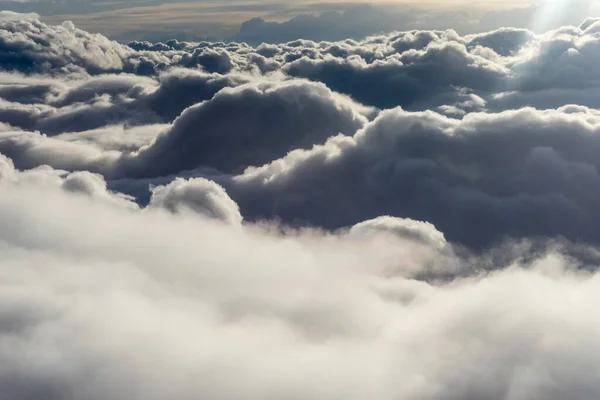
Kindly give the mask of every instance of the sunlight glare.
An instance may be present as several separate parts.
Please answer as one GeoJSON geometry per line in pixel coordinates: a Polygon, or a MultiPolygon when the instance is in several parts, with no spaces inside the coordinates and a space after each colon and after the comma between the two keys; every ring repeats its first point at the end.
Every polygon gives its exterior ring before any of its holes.
{"type": "Polygon", "coordinates": [[[538,33],[542,33],[552,28],[555,22],[560,19],[570,5],[573,6],[574,1],[570,0],[542,0],[538,8],[538,10],[533,19],[529,29],[534,32],[538,33]]]}

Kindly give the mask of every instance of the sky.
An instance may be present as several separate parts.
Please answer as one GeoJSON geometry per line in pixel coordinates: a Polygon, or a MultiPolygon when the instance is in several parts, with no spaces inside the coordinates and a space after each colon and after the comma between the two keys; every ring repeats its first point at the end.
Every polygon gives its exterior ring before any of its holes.
{"type": "Polygon", "coordinates": [[[26,3],[20,11],[0,10],[0,400],[340,400],[552,400],[600,398],[600,317],[595,308],[600,302],[600,21],[595,2],[559,0],[520,7],[496,4],[385,4],[301,5],[201,3],[155,5],[26,3]]]}
{"type": "MultiPolygon", "coordinates": [[[[238,32],[243,23],[253,18],[259,17],[271,22],[281,23],[302,15],[318,16],[322,12],[335,11],[339,12],[367,5],[377,9],[381,15],[371,15],[372,22],[368,29],[348,33],[360,38],[366,35],[401,29],[457,29],[464,33],[480,32],[508,25],[527,28],[537,9],[552,5],[552,9],[565,7],[560,13],[555,13],[550,21],[536,30],[576,23],[590,13],[596,2],[591,0],[546,0],[542,1],[526,0],[500,1],[491,0],[474,2],[458,0],[446,1],[377,0],[372,2],[361,0],[339,0],[325,1],[303,0],[297,1],[275,0],[212,0],[175,2],[157,0],[95,1],[63,0],[59,2],[44,0],[17,1],[5,1],[1,3],[6,10],[39,13],[46,22],[56,24],[69,19],[83,29],[99,33],[120,41],[140,40],[163,41],[174,37],[184,40],[199,40],[206,38],[223,40],[244,39],[238,32]]],[[[301,35],[311,31],[310,27],[304,27],[304,31],[295,35],[301,35]]],[[[349,22],[349,24],[360,24],[360,20],[349,22]]]]}

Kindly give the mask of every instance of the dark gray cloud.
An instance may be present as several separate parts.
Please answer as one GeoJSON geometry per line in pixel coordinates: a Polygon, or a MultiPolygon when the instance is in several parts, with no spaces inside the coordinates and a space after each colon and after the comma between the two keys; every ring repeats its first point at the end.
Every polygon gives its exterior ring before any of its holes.
{"type": "Polygon", "coordinates": [[[330,57],[320,60],[314,60],[303,58],[285,65],[282,69],[292,76],[304,77],[313,80],[323,82],[334,90],[350,95],[360,102],[383,108],[398,106],[410,106],[421,101],[425,101],[442,92],[450,92],[459,87],[486,92],[497,86],[502,86],[502,82],[507,76],[507,71],[500,66],[482,57],[468,53],[466,48],[462,43],[450,42],[429,46],[424,50],[408,50],[397,57],[391,57],[385,60],[379,60],[369,63],[357,56],[345,59],[330,57]]]}
{"type": "Polygon", "coordinates": [[[128,56],[127,48],[98,35],[93,35],[75,28],[72,24],[66,23],[60,26],[51,27],[36,20],[3,20],[0,32],[0,52],[2,60],[1,67],[6,70],[13,70],[25,72],[48,72],[52,70],[68,69],[73,64],[95,73],[114,71],[120,71],[124,69],[123,59],[128,56]]]}
{"type": "Polygon", "coordinates": [[[232,74],[225,75],[215,74],[209,74],[204,72],[186,69],[175,69],[159,76],[160,85],[157,90],[148,95],[145,100],[153,111],[170,121],[174,120],[185,109],[190,106],[203,101],[211,99],[214,95],[222,89],[228,87],[235,87],[249,82],[253,79],[249,76],[232,74]]]}
{"type": "Polygon", "coordinates": [[[478,34],[467,36],[467,47],[472,48],[478,46],[491,49],[500,56],[509,56],[514,55],[526,45],[536,38],[532,31],[526,29],[522,29],[502,27],[502,28],[495,30],[478,34]]]}
{"type": "Polygon", "coordinates": [[[15,71],[27,73],[49,73],[53,74],[74,73],[81,73],[98,74],[112,72],[133,72],[145,75],[153,73],[155,68],[170,62],[167,56],[152,52],[134,53],[131,48],[110,40],[100,34],[92,34],[77,28],[70,22],[66,22],[61,25],[53,26],[45,24],[35,19],[0,19],[0,70],[15,71]]]}
{"type": "MultiPolygon", "coordinates": [[[[100,173],[121,189],[138,195],[140,203],[150,202],[149,184],[166,186],[178,176],[207,176],[218,180],[241,206],[242,214],[250,219],[275,218],[294,224],[307,224],[336,229],[387,214],[432,222],[453,241],[480,248],[508,237],[561,236],[595,243],[597,237],[589,222],[597,214],[587,195],[566,183],[589,186],[592,175],[573,173],[571,164],[597,166],[583,155],[595,146],[594,140],[580,134],[580,124],[595,123],[597,100],[595,58],[597,20],[588,19],[578,27],[565,27],[540,35],[522,29],[506,28],[462,37],[454,31],[412,31],[373,36],[361,41],[316,42],[307,39],[253,48],[243,44],[216,42],[189,43],[173,41],[157,44],[139,42],[118,48],[122,64],[143,57],[165,61],[165,66],[147,77],[128,74],[126,66],[111,73],[90,76],[88,61],[72,58],[67,70],[47,69],[56,79],[37,74],[4,73],[0,83],[0,120],[9,126],[0,138],[0,151],[12,158],[17,168],[28,169],[47,164],[58,169],[100,173]],[[569,171],[547,178],[537,167],[552,160],[569,171]],[[272,176],[244,169],[272,164],[257,171],[276,169],[295,157],[303,159],[272,176]],[[361,129],[380,112],[369,105],[384,109],[402,106],[407,110],[432,110],[426,114],[394,110],[361,129]],[[543,113],[529,109],[509,114],[504,111],[532,105],[550,111],[543,113]],[[548,121],[560,121],[562,132],[548,133],[548,121]],[[380,129],[390,138],[362,143],[358,137],[380,137],[380,129]],[[509,149],[494,168],[489,165],[501,148],[509,149]],[[470,124],[473,135],[448,135],[470,124]],[[479,158],[468,158],[472,148],[477,147],[479,158]],[[341,132],[323,148],[318,146],[341,132]],[[564,150],[577,148],[566,157],[564,150]],[[295,78],[310,78],[312,84],[295,78]]],[[[44,32],[72,32],[83,43],[90,38],[73,27],[53,27],[32,20],[5,22],[13,29],[44,32]]],[[[35,50],[40,54],[47,52],[43,46],[35,50]]]]}
{"type": "Polygon", "coordinates": [[[189,67],[199,66],[206,71],[210,73],[215,73],[226,74],[232,71],[236,66],[229,53],[229,52],[221,50],[207,49],[200,48],[195,50],[190,54],[184,54],[182,58],[179,62],[182,66],[189,67]]]}
{"type": "Polygon", "coordinates": [[[157,80],[128,74],[110,75],[74,79],[62,84],[18,75],[6,75],[4,84],[0,83],[0,98],[8,100],[0,103],[1,120],[21,129],[37,130],[49,135],[55,135],[65,132],[90,130],[113,124],[127,124],[132,126],[173,121],[185,108],[211,98],[221,89],[250,82],[253,78],[249,75],[237,74],[228,75],[210,74],[199,71],[184,69],[173,69],[158,76],[157,80]]]}
{"type": "Polygon", "coordinates": [[[278,84],[266,83],[223,90],[210,100],[186,109],[174,122],[172,127],[162,135],[150,146],[144,149],[129,164],[126,159],[123,169],[132,168],[131,174],[157,176],[170,174],[200,166],[207,166],[231,173],[242,172],[247,166],[259,166],[298,148],[310,148],[316,144],[323,143],[328,137],[339,134],[351,134],[364,125],[368,119],[360,113],[366,109],[339,95],[333,93],[323,85],[292,81],[278,84]]]}
{"type": "Polygon", "coordinates": [[[600,181],[596,154],[599,150],[598,114],[584,109],[566,109],[542,112],[531,109],[495,114],[469,114],[459,121],[433,113],[409,113],[399,110],[387,111],[353,137],[334,137],[324,146],[308,151],[297,151],[260,169],[235,178],[230,191],[246,216],[259,219],[276,217],[295,224],[306,224],[337,228],[382,215],[393,215],[433,222],[450,240],[476,247],[486,246],[509,237],[564,236],[575,241],[581,240],[596,243],[600,240],[596,227],[600,213],[595,201],[600,181]]]}

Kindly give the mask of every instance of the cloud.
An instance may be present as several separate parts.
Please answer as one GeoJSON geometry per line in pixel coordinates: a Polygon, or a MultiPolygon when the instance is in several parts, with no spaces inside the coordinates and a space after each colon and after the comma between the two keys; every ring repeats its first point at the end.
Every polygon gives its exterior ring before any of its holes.
{"type": "Polygon", "coordinates": [[[13,160],[18,169],[29,169],[47,165],[57,169],[62,169],[72,171],[83,171],[100,172],[108,175],[113,169],[122,152],[113,150],[104,150],[103,146],[69,140],[59,140],[35,133],[15,130],[9,130],[0,134],[0,152],[13,160]]]}
{"type": "Polygon", "coordinates": [[[46,72],[56,69],[67,68],[71,65],[75,64],[94,72],[118,71],[124,69],[123,60],[127,55],[126,48],[108,40],[102,36],[89,34],[76,28],[70,23],[52,27],[35,20],[4,20],[2,26],[0,41],[0,51],[2,55],[2,61],[1,65],[3,69],[25,72],[46,72]]]}
{"type": "Polygon", "coordinates": [[[80,132],[100,128],[109,124],[125,124],[132,126],[173,121],[187,107],[209,99],[221,89],[230,86],[236,86],[250,81],[251,77],[240,74],[229,76],[203,73],[199,71],[174,69],[158,76],[158,80],[127,74],[107,75],[69,80],[62,85],[55,82],[17,75],[7,75],[5,84],[0,87],[0,98],[5,98],[5,102],[0,101],[0,111],[4,121],[22,129],[39,131],[51,135],[72,131],[80,132]]]}
{"type": "Polygon", "coordinates": [[[304,40],[255,47],[237,43],[180,42],[119,44],[67,24],[52,27],[33,19],[0,21],[0,40],[10,58],[0,58],[0,392],[3,397],[25,399],[244,399],[531,399],[598,398],[596,343],[600,322],[589,306],[598,302],[600,126],[596,56],[598,22],[593,20],[541,34],[513,27],[464,36],[454,31],[418,30],[327,42],[304,40]]]}
{"type": "Polygon", "coordinates": [[[389,234],[414,241],[418,243],[423,243],[427,245],[431,248],[443,248],[448,245],[443,234],[436,229],[434,225],[426,222],[410,220],[411,219],[401,219],[388,216],[383,216],[367,221],[361,222],[353,226],[350,231],[352,235],[366,235],[389,234]]]}
{"type": "Polygon", "coordinates": [[[230,74],[226,75],[214,74],[188,69],[173,69],[159,76],[160,87],[145,99],[151,109],[158,114],[171,121],[180,115],[182,111],[188,107],[206,100],[209,100],[222,89],[228,87],[235,87],[252,81],[251,77],[240,74],[230,74]]]}
{"type": "Polygon", "coordinates": [[[0,21],[11,21],[32,20],[39,19],[39,15],[35,13],[21,13],[5,10],[1,11],[0,12],[0,21]]]}
{"type": "Polygon", "coordinates": [[[2,58],[0,69],[28,73],[42,73],[61,74],[65,73],[96,74],[111,72],[137,72],[144,74],[153,73],[155,67],[169,63],[168,57],[150,52],[145,52],[141,54],[134,54],[130,48],[110,40],[99,34],[92,34],[77,28],[69,20],[57,26],[45,24],[36,19],[30,18],[9,18],[0,20],[0,54],[2,58]]]}
{"type": "Polygon", "coordinates": [[[350,95],[359,102],[383,108],[398,106],[409,106],[430,98],[438,93],[453,91],[457,87],[465,87],[477,91],[487,91],[498,85],[506,78],[507,72],[502,66],[493,63],[482,57],[468,53],[466,47],[460,43],[450,41],[437,45],[431,45],[423,50],[407,50],[398,57],[369,63],[359,57],[349,57],[345,59],[327,57],[323,60],[313,60],[302,58],[283,67],[287,74],[323,82],[334,90],[350,95]]]}
{"type": "Polygon", "coordinates": [[[223,188],[215,183],[208,180],[199,178],[191,180],[187,180],[179,178],[165,186],[158,186],[151,189],[152,195],[149,206],[163,208],[171,212],[176,213],[191,211],[219,220],[232,224],[240,224],[243,219],[235,202],[229,198],[223,188]]]}
{"type": "Polygon", "coordinates": [[[0,155],[0,182],[3,181],[7,180],[12,177],[12,176],[14,172],[14,165],[12,161],[4,155],[0,155]]]}
{"type": "Polygon", "coordinates": [[[187,67],[198,65],[208,72],[211,73],[218,73],[225,74],[234,69],[235,65],[228,52],[224,51],[218,51],[211,49],[196,49],[193,53],[184,55],[179,63],[187,67]]]}
{"type": "Polygon", "coordinates": [[[523,2],[512,4],[497,4],[493,7],[487,7],[476,4],[467,9],[464,4],[455,4],[448,7],[429,7],[411,3],[347,5],[343,11],[328,11],[297,14],[290,18],[281,22],[279,17],[272,21],[267,17],[254,17],[242,23],[238,32],[229,40],[246,42],[256,46],[262,43],[284,43],[300,39],[307,39],[317,41],[341,41],[348,39],[363,40],[369,36],[396,31],[429,30],[441,30],[454,29],[463,34],[471,34],[491,31],[508,26],[520,29],[535,29],[537,34],[566,25],[577,24],[586,18],[598,14],[598,3],[593,0],[568,0],[562,4],[553,2],[537,4],[523,2]]]}
{"type": "Polygon", "coordinates": [[[113,193],[108,190],[106,182],[101,175],[90,173],[86,171],[80,171],[78,172],[74,172],[67,175],[61,185],[61,189],[71,192],[76,193],[93,198],[98,198],[104,201],[136,210],[137,206],[131,197],[118,193],[113,193]]]}
{"type": "Polygon", "coordinates": [[[230,39],[245,42],[256,45],[263,43],[283,43],[297,39],[326,40],[335,41],[350,38],[363,38],[371,34],[397,29],[410,20],[411,14],[403,14],[395,13],[392,17],[382,9],[366,5],[357,7],[351,7],[342,12],[332,11],[322,13],[316,16],[308,14],[301,14],[283,22],[268,22],[259,17],[252,18],[242,24],[238,33],[230,39]]]}
{"type": "Polygon", "coordinates": [[[172,396],[185,399],[198,397],[254,399],[267,396],[327,399],[358,398],[367,393],[382,398],[529,398],[560,399],[567,395],[596,397],[595,375],[591,372],[598,356],[592,344],[598,333],[598,320],[587,311],[599,292],[596,274],[573,271],[569,260],[557,253],[544,255],[527,267],[516,264],[502,271],[477,273],[447,283],[415,279],[405,265],[419,266],[419,252],[413,252],[414,242],[400,237],[390,242],[307,232],[280,236],[256,227],[239,229],[216,221],[171,215],[152,210],[124,209],[59,190],[14,186],[0,197],[0,247],[2,341],[0,383],[4,394],[30,399],[59,398],[163,399],[172,396]],[[490,361],[484,368],[478,364],[482,359],[490,361]]]}
{"type": "MultiPolygon", "coordinates": [[[[121,71],[97,75],[65,72],[51,80],[44,74],[3,73],[1,90],[0,119],[8,125],[0,137],[0,149],[20,170],[48,165],[58,170],[98,172],[106,178],[108,186],[136,196],[142,206],[152,200],[149,185],[166,187],[178,177],[215,179],[240,206],[242,216],[248,220],[277,219],[292,224],[338,229],[386,215],[435,223],[449,241],[481,249],[508,238],[549,237],[564,236],[573,241],[598,242],[592,226],[598,211],[591,200],[598,164],[586,154],[596,146],[594,136],[598,115],[595,111],[597,84],[593,52],[597,44],[595,20],[587,20],[578,27],[565,27],[539,35],[523,29],[507,28],[463,37],[452,31],[413,31],[374,36],[362,41],[318,42],[300,40],[279,45],[263,45],[255,49],[241,44],[168,42],[162,45],[135,44],[128,48],[128,60],[151,53],[172,63],[153,76],[138,76],[121,71]],[[205,72],[206,66],[182,67],[182,60],[202,54],[226,54],[234,66],[218,73],[205,72]],[[522,108],[531,105],[547,111],[522,108]]],[[[47,31],[59,28],[42,25],[47,31]]]]}
{"type": "Polygon", "coordinates": [[[186,109],[174,122],[172,128],[157,138],[154,143],[140,152],[130,163],[125,159],[124,169],[132,168],[132,174],[157,175],[165,175],[200,166],[212,167],[225,172],[242,172],[247,166],[258,166],[298,148],[309,148],[316,144],[322,143],[329,137],[340,133],[351,134],[366,123],[367,118],[360,113],[368,110],[364,107],[356,104],[344,97],[332,92],[323,85],[299,81],[276,84],[266,83],[223,89],[210,100],[186,109]]]}
{"type": "Polygon", "coordinates": [[[85,171],[69,172],[44,166],[22,171],[16,169],[12,161],[4,155],[0,154],[0,189],[8,191],[23,187],[31,189],[37,188],[42,191],[49,190],[61,190],[64,192],[87,198],[99,203],[131,209],[138,209],[137,205],[132,197],[119,193],[110,191],[107,186],[106,182],[102,176],[85,171]]]}
{"type": "Polygon", "coordinates": [[[124,153],[133,153],[137,151],[141,148],[149,145],[155,140],[157,136],[170,127],[170,124],[155,124],[153,125],[148,125],[129,127],[122,125],[115,125],[79,132],[63,133],[54,137],[55,139],[66,142],[78,144],[83,147],[90,146],[95,146],[106,151],[116,151],[124,153]]]}
{"type": "Polygon", "coordinates": [[[296,150],[284,158],[234,178],[228,191],[239,204],[245,216],[253,218],[280,218],[287,222],[338,228],[383,215],[399,216],[432,222],[451,240],[476,247],[487,246],[509,237],[564,236],[570,239],[597,243],[600,239],[593,228],[600,213],[594,200],[599,177],[595,153],[598,149],[598,114],[582,107],[547,111],[527,109],[496,114],[471,113],[460,119],[448,118],[432,112],[410,113],[398,109],[386,111],[352,137],[334,137],[325,144],[306,151],[296,150]]]}

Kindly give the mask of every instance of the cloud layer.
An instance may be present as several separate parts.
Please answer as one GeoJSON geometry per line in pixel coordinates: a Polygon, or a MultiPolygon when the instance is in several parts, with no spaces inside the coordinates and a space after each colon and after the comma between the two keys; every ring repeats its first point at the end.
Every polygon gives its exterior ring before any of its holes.
{"type": "Polygon", "coordinates": [[[419,30],[331,42],[303,40],[254,46],[243,43],[136,42],[126,46],[67,24],[50,27],[32,16],[18,17],[0,18],[0,356],[0,399],[215,399],[531,399],[598,398],[599,321],[592,309],[598,298],[600,160],[600,80],[596,66],[600,44],[600,22],[593,19],[540,34],[509,27],[474,35],[419,30]]]}

